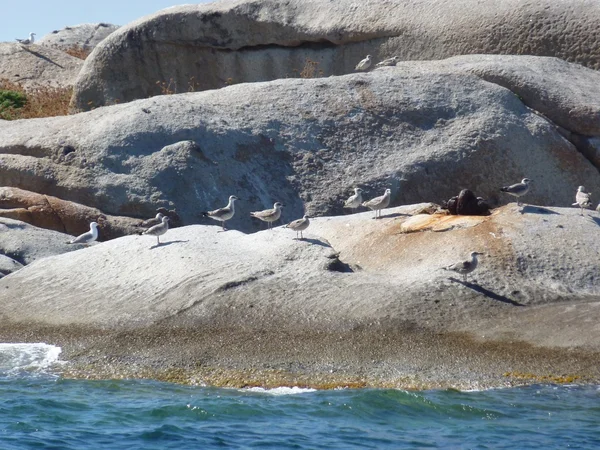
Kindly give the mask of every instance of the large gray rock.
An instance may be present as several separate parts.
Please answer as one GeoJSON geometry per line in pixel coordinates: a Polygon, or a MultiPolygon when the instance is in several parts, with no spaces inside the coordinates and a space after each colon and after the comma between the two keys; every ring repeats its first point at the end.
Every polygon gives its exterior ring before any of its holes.
{"type": "Polygon", "coordinates": [[[56,30],[44,36],[37,42],[40,45],[65,50],[73,48],[79,48],[92,51],[97,45],[120,26],[103,23],[89,23],[66,27],[60,30],[56,30]]]}
{"type": "MultiPolygon", "coordinates": [[[[149,376],[156,367],[195,370],[206,365],[246,370],[258,368],[307,370],[316,365],[322,371],[352,369],[353,373],[376,373],[386,366],[388,384],[409,374],[424,378],[430,364],[451,369],[446,376],[457,385],[465,370],[477,372],[481,357],[493,360],[496,384],[504,371],[578,374],[585,369],[598,378],[597,355],[600,348],[600,288],[597,259],[600,247],[597,237],[600,215],[592,211],[582,218],[577,208],[547,208],[506,206],[489,217],[412,216],[428,204],[384,210],[382,219],[372,220],[372,213],[314,219],[303,240],[295,240],[293,231],[282,228],[246,235],[236,231],[220,232],[220,227],[196,225],[169,230],[158,247],[151,236],[126,236],[69,254],[45,258],[0,280],[0,313],[3,339],[19,339],[24,328],[30,341],[48,335],[63,347],[65,356],[77,362],[97,361],[126,367],[119,376],[149,376]],[[473,249],[485,253],[478,268],[465,283],[441,267],[460,261],[473,249]],[[426,220],[432,228],[443,222],[447,232],[406,230],[406,223],[426,220]],[[564,349],[549,370],[548,348],[564,349]],[[443,351],[458,336],[463,345],[458,353],[443,351]],[[578,358],[582,350],[588,351],[588,359],[578,358]],[[351,344],[337,357],[346,340],[351,344]],[[492,342],[490,348],[472,342],[492,342]],[[497,352],[506,343],[506,354],[497,352]],[[593,362],[586,369],[583,361],[593,362]]],[[[94,376],[93,366],[85,366],[84,376],[94,376]]]]}
{"type": "Polygon", "coordinates": [[[520,0],[495,1],[467,0],[420,0],[405,2],[340,0],[335,2],[323,0],[243,0],[174,7],[140,19],[118,30],[105,40],[87,60],[78,78],[72,104],[75,109],[87,110],[98,106],[148,97],[166,92],[183,92],[219,88],[232,83],[263,81],[281,78],[302,76],[326,76],[350,73],[365,54],[372,54],[376,62],[395,54],[403,60],[441,59],[457,55],[482,53],[554,56],[594,68],[600,68],[600,31],[596,25],[600,19],[600,7],[597,2],[586,0],[524,2],[520,0]]]}
{"type": "Polygon", "coordinates": [[[63,87],[72,87],[84,61],[56,49],[41,46],[37,44],[26,46],[16,43],[0,43],[0,80],[5,79],[29,89],[42,86],[63,87]]]}
{"type": "MultiPolygon", "coordinates": [[[[70,245],[66,243],[74,237],[67,234],[35,227],[29,224],[19,221],[7,218],[0,217],[0,253],[22,265],[26,265],[45,257],[63,254],[76,250],[81,249],[82,245],[70,245]]],[[[0,267],[0,271],[7,273],[11,265],[10,261],[3,261],[0,267]]]]}
{"type": "Polygon", "coordinates": [[[283,220],[296,219],[306,209],[312,214],[342,213],[342,202],[356,184],[364,187],[366,198],[381,194],[388,187],[392,189],[392,205],[429,201],[440,203],[467,187],[494,205],[512,200],[497,188],[528,176],[535,182],[525,201],[545,205],[571,205],[576,187],[582,184],[591,192],[600,192],[599,172],[565,137],[570,135],[543,115],[577,131],[593,130],[599,107],[593,98],[600,97],[599,75],[595,71],[554,59],[531,57],[495,57],[469,56],[440,61],[410,62],[368,73],[321,79],[293,79],[238,85],[215,91],[156,97],[66,117],[0,123],[0,173],[5,184],[98,208],[107,214],[152,217],[157,207],[176,209],[185,224],[198,223],[201,212],[223,206],[232,193],[243,199],[230,225],[241,230],[257,230],[261,224],[251,222],[247,213],[284,201],[283,220]],[[476,73],[502,73],[509,88],[514,81],[524,95],[541,88],[543,78],[548,79],[546,99],[539,112],[527,107],[514,92],[478,77],[476,73]],[[549,67],[555,71],[551,76],[543,74],[549,67]],[[527,72],[540,72],[539,79],[527,72]]]}

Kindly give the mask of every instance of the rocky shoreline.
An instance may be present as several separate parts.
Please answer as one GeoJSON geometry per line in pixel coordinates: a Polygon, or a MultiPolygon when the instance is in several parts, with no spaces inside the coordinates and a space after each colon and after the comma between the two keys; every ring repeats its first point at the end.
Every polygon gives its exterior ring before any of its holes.
{"type": "Polygon", "coordinates": [[[476,389],[545,382],[598,383],[598,320],[600,297],[594,278],[597,268],[598,243],[593,238],[600,219],[595,211],[582,218],[576,208],[542,208],[543,214],[531,212],[540,207],[526,206],[525,213],[513,203],[479,218],[420,213],[430,207],[426,204],[385,209],[382,219],[374,220],[371,212],[313,219],[304,240],[295,240],[293,232],[282,227],[246,235],[234,231],[220,232],[220,226],[192,226],[169,230],[162,245],[154,247],[152,237],[127,236],[64,255],[45,257],[0,280],[1,341],[45,342],[61,346],[66,365],[58,367],[63,376],[82,378],[149,378],[183,383],[225,386],[396,387],[410,389],[450,388],[476,389]],[[446,258],[467,253],[474,245],[485,252],[481,266],[466,283],[440,270],[446,258]],[[568,268],[571,249],[577,249],[582,262],[568,268]],[[551,280],[561,273],[560,290],[551,280]],[[541,233],[548,238],[541,243],[534,238],[541,233]],[[443,231],[431,225],[436,221],[443,224],[443,231]],[[499,252],[511,247],[513,254],[499,252]],[[181,276],[180,260],[186,269],[181,276]]]}

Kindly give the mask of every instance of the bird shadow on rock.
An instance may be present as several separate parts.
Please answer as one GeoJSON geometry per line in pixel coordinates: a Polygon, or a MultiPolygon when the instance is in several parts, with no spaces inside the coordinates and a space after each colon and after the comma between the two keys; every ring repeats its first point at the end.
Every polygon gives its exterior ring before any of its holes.
{"type": "Polygon", "coordinates": [[[377,220],[385,218],[392,218],[404,216],[411,216],[410,214],[402,213],[390,213],[392,214],[388,214],[380,216],[376,218],[373,218],[374,220],[377,219],[377,220]]]}
{"type": "Polygon", "coordinates": [[[150,247],[150,249],[154,249],[160,247],[164,247],[172,244],[181,243],[186,243],[190,241],[186,240],[173,240],[175,241],[170,241],[157,244],[150,247]]]}
{"type": "Polygon", "coordinates": [[[525,306],[520,303],[505,296],[498,294],[475,283],[466,282],[450,276],[449,280],[456,282],[481,294],[482,294],[491,299],[516,306],[525,306]]]}
{"type": "Polygon", "coordinates": [[[27,48],[24,48],[24,50],[46,61],[59,67],[60,68],[64,68],[63,66],[57,63],[51,59],[37,52],[27,48]]]}
{"type": "Polygon", "coordinates": [[[530,205],[524,205],[521,210],[521,214],[534,214],[561,215],[558,212],[542,207],[530,205]]]}
{"type": "Polygon", "coordinates": [[[299,240],[307,242],[315,245],[319,245],[324,247],[331,248],[331,245],[327,242],[322,241],[322,240],[311,238],[301,238],[297,239],[295,237],[294,240],[299,240]]]}
{"type": "Polygon", "coordinates": [[[593,221],[596,225],[600,226],[600,218],[592,216],[588,216],[591,221],[593,221]]]}

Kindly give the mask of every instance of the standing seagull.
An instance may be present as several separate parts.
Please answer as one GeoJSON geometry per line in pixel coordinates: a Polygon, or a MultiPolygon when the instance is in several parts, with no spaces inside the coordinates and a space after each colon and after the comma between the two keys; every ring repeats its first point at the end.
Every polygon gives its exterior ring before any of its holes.
{"type": "Polygon", "coordinates": [[[160,245],[160,236],[164,234],[168,231],[168,227],[169,217],[163,215],[161,223],[153,226],[142,233],[142,234],[146,235],[157,236],[157,246],[160,245]]]}
{"type": "Polygon", "coordinates": [[[483,253],[472,251],[470,254],[470,259],[442,268],[445,270],[449,270],[462,275],[463,277],[463,281],[466,282],[467,280],[467,274],[472,272],[478,267],[478,262],[477,255],[483,255],[483,253]]]}
{"type": "Polygon", "coordinates": [[[29,38],[27,39],[14,39],[21,44],[25,45],[29,45],[34,43],[35,39],[34,36],[37,34],[32,32],[32,33],[29,34],[29,38]]]}
{"type": "Polygon", "coordinates": [[[277,201],[274,205],[273,209],[269,209],[261,211],[253,212],[250,213],[251,216],[259,219],[263,221],[268,223],[268,228],[271,228],[271,223],[276,221],[280,218],[281,214],[281,209],[284,205],[277,201]]]}
{"type": "Polygon", "coordinates": [[[391,190],[386,188],[384,195],[377,197],[363,203],[361,205],[367,207],[376,212],[375,219],[381,216],[381,210],[389,206],[391,194],[391,190]]]}
{"type": "Polygon", "coordinates": [[[89,244],[95,241],[98,237],[98,228],[97,230],[98,224],[95,222],[90,222],[90,230],[87,232],[82,234],[66,243],[69,244],[89,244]]]}
{"type": "Polygon", "coordinates": [[[304,239],[303,238],[302,232],[310,225],[309,216],[305,214],[303,218],[293,221],[286,225],[286,228],[289,228],[295,231],[296,231],[296,238],[298,238],[298,233],[300,233],[300,239],[304,239]]]}
{"type": "Polygon", "coordinates": [[[585,186],[579,186],[576,195],[576,202],[571,205],[574,206],[579,206],[581,210],[581,215],[583,215],[584,208],[592,208],[591,195],[592,194],[584,192],[585,190],[585,186]]]}
{"type": "Polygon", "coordinates": [[[227,206],[215,210],[201,213],[203,216],[211,218],[222,222],[222,230],[225,231],[225,222],[233,217],[234,213],[235,213],[234,204],[236,200],[240,200],[235,195],[231,195],[228,202],[227,206]]]}
{"type": "Polygon", "coordinates": [[[396,65],[399,60],[400,59],[396,56],[392,56],[394,57],[388,58],[376,64],[375,67],[394,66],[396,65]]]}
{"type": "Polygon", "coordinates": [[[370,68],[372,61],[371,55],[367,55],[365,59],[361,60],[355,67],[355,71],[366,71],[370,68]]]}
{"type": "Polygon", "coordinates": [[[521,206],[519,198],[527,194],[530,188],[530,183],[533,181],[527,178],[525,178],[519,183],[518,183],[500,188],[500,191],[505,192],[513,196],[517,197],[517,206],[521,206]]]}
{"type": "Polygon", "coordinates": [[[344,204],[344,208],[350,208],[354,210],[360,206],[362,202],[362,189],[360,188],[354,188],[354,190],[355,194],[351,196],[346,200],[344,204]]]}

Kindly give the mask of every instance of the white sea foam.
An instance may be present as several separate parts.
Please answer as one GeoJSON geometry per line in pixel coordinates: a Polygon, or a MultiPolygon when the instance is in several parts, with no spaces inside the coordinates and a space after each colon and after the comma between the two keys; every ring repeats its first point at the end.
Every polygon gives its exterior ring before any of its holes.
{"type": "Polygon", "coordinates": [[[294,386],[292,387],[282,387],[267,389],[259,387],[255,387],[244,389],[244,391],[251,392],[259,393],[263,393],[277,396],[286,395],[293,395],[307,393],[316,391],[316,389],[308,388],[302,388],[294,386]]]}
{"type": "Polygon", "coordinates": [[[51,365],[57,362],[62,349],[60,347],[43,343],[0,343],[0,373],[7,374],[12,374],[25,371],[28,372],[41,373],[47,371],[51,365]]]}

